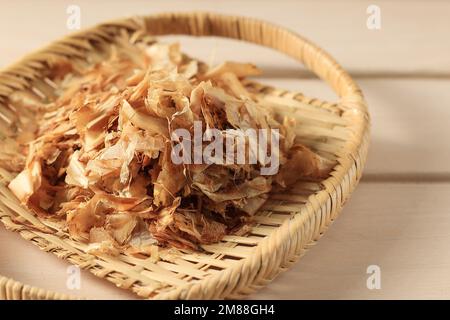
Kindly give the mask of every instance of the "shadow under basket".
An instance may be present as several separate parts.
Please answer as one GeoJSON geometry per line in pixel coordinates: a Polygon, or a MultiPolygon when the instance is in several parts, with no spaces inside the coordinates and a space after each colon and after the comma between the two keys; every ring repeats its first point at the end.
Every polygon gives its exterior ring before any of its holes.
{"type": "MultiPolygon", "coordinates": [[[[303,124],[294,130],[301,141],[323,157],[336,163],[329,177],[320,182],[301,181],[283,192],[272,192],[268,201],[255,216],[255,225],[247,236],[226,236],[220,243],[202,246],[205,251],[183,254],[172,261],[152,261],[122,254],[116,257],[100,257],[86,253],[86,244],[71,239],[67,233],[55,228],[50,232],[38,231],[44,222],[24,208],[8,189],[7,184],[14,176],[9,172],[0,169],[0,219],[7,228],[16,232],[39,247],[123,288],[128,289],[145,298],[166,299],[207,299],[240,298],[261,288],[294,263],[318,240],[338,214],[361,177],[369,142],[369,118],[365,102],[360,90],[350,77],[327,53],[295,33],[271,24],[250,18],[204,13],[168,13],[105,23],[62,39],[37,52],[30,54],[19,62],[0,73],[0,136],[13,136],[14,119],[8,109],[11,103],[9,96],[16,91],[25,91],[44,99],[55,90],[45,82],[51,60],[61,55],[81,64],[89,55],[97,54],[103,44],[111,43],[123,32],[145,36],[180,34],[195,36],[216,36],[242,40],[275,49],[297,60],[329,84],[339,97],[339,102],[331,103],[306,97],[301,94],[275,89],[248,81],[245,85],[267,103],[289,109],[303,124]]],[[[0,299],[60,299],[77,298],[26,285],[5,277],[0,277],[0,299]]]]}

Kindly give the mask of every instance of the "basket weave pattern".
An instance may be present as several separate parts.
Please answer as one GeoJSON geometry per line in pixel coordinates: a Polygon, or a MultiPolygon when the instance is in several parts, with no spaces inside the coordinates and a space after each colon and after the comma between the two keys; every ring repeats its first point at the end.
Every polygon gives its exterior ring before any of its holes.
{"type": "MultiPolygon", "coordinates": [[[[286,192],[280,193],[274,192],[255,218],[256,225],[248,237],[227,236],[218,244],[202,246],[207,252],[186,254],[171,261],[154,262],[125,255],[114,257],[97,257],[86,253],[86,244],[70,239],[66,233],[54,229],[50,232],[43,232],[50,227],[22,207],[8,189],[7,184],[13,177],[11,173],[0,169],[0,219],[7,228],[16,232],[42,249],[92,272],[97,276],[108,280],[120,287],[132,290],[142,297],[165,299],[207,299],[238,298],[251,293],[269,282],[282,271],[287,269],[317,241],[337,215],[360,179],[365,161],[369,142],[369,118],[365,102],[360,90],[346,72],[326,53],[308,41],[288,30],[254,19],[206,13],[190,13],[174,14],[170,13],[117,21],[103,24],[63,39],[27,57],[0,73],[0,136],[11,135],[10,115],[7,111],[8,97],[13,91],[20,90],[45,96],[53,90],[44,81],[48,64],[55,56],[64,56],[82,64],[86,56],[98,50],[100,44],[112,42],[119,33],[141,31],[142,36],[151,35],[185,34],[195,36],[219,36],[251,42],[275,49],[299,61],[330,85],[340,98],[338,102],[331,103],[309,98],[302,95],[248,82],[247,87],[271,104],[282,104],[300,117],[303,124],[295,131],[304,143],[325,157],[337,163],[330,177],[320,182],[300,182],[286,192]]],[[[71,297],[24,285],[11,279],[0,277],[0,299],[66,299],[71,297]]]]}

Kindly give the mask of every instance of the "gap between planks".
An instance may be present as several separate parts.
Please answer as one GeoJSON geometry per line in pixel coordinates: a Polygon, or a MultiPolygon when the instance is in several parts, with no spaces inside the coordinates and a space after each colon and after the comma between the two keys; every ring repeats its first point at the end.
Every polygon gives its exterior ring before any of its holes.
{"type": "MultiPolygon", "coordinates": [[[[348,72],[352,78],[357,79],[429,79],[431,80],[450,79],[450,72],[430,71],[423,70],[411,71],[400,71],[378,70],[367,71],[361,70],[353,70],[349,69],[348,72]]],[[[263,74],[264,78],[278,78],[282,77],[287,78],[310,79],[314,79],[322,81],[313,73],[307,70],[301,70],[289,68],[290,69],[274,69],[267,67],[261,66],[263,70],[263,74]]]]}
{"type": "Polygon", "coordinates": [[[408,183],[412,184],[423,183],[450,183],[450,172],[442,172],[440,173],[378,173],[374,174],[374,173],[363,174],[361,181],[363,183],[408,183]]]}

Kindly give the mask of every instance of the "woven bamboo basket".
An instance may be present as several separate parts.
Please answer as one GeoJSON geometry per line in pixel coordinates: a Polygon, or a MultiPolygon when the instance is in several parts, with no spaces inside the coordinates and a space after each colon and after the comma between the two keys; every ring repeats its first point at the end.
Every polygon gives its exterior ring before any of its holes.
{"type": "MultiPolygon", "coordinates": [[[[329,84],[339,97],[339,101],[333,103],[307,97],[301,94],[275,89],[249,81],[246,85],[269,103],[280,104],[302,119],[302,126],[295,131],[304,143],[320,154],[336,163],[330,177],[322,181],[301,181],[284,193],[272,193],[269,200],[254,218],[256,223],[248,237],[226,236],[221,243],[203,246],[206,252],[185,254],[171,261],[153,261],[131,257],[123,254],[117,257],[97,257],[86,253],[86,245],[71,239],[66,233],[54,229],[50,232],[38,231],[45,223],[22,207],[6,186],[13,174],[0,170],[0,219],[4,225],[39,247],[123,288],[131,290],[141,297],[163,299],[207,299],[240,298],[264,286],[296,261],[318,240],[338,214],[361,177],[369,142],[369,118],[362,92],[347,73],[324,51],[295,33],[269,23],[249,18],[206,13],[170,13],[132,18],[105,23],[62,39],[28,56],[0,73],[0,135],[12,135],[14,120],[7,108],[11,106],[7,96],[18,89],[44,99],[55,90],[45,83],[48,62],[56,56],[64,56],[82,64],[87,55],[98,53],[99,44],[113,42],[119,33],[140,31],[141,36],[179,34],[195,36],[216,36],[242,40],[275,49],[297,60],[329,84]]],[[[71,297],[26,285],[5,277],[0,277],[0,299],[66,299],[71,297]]]]}

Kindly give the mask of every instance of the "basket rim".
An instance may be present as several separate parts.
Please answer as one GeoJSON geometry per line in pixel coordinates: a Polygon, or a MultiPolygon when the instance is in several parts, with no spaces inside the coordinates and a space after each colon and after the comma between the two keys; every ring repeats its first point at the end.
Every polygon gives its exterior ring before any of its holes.
{"type": "MultiPolygon", "coordinates": [[[[280,226],[258,244],[252,256],[240,260],[237,264],[198,282],[186,284],[169,292],[160,293],[154,298],[167,299],[183,299],[213,297],[236,297],[250,292],[271,280],[288,265],[299,258],[304,252],[305,248],[318,239],[323,232],[312,236],[305,244],[300,241],[291,241],[291,238],[302,237],[299,233],[305,223],[321,210],[333,211],[336,215],[360,179],[365,161],[369,142],[370,124],[367,108],[360,89],[346,71],[327,53],[311,42],[293,32],[274,24],[251,18],[203,12],[165,13],[134,18],[121,19],[103,23],[66,37],[32,53],[0,72],[0,104],[6,100],[11,92],[24,89],[33,80],[41,76],[46,67],[45,61],[53,55],[61,55],[61,47],[67,46],[68,41],[76,39],[87,39],[91,36],[108,37],[116,34],[118,29],[136,30],[144,26],[146,32],[151,35],[184,34],[194,36],[221,36],[251,42],[275,49],[301,62],[330,85],[340,98],[339,104],[344,111],[342,117],[350,119],[353,140],[347,143],[348,155],[338,159],[338,163],[330,177],[323,181],[324,188],[309,197],[304,209],[300,210],[296,218],[280,226]],[[211,290],[221,291],[219,295],[211,290]],[[11,81],[11,76],[18,81],[11,81]],[[270,261],[264,261],[268,256],[270,261]]],[[[332,223],[332,218],[325,227],[332,223]]],[[[84,53],[91,52],[89,48],[84,53]]],[[[19,282],[14,281],[15,287],[19,282]]]]}

